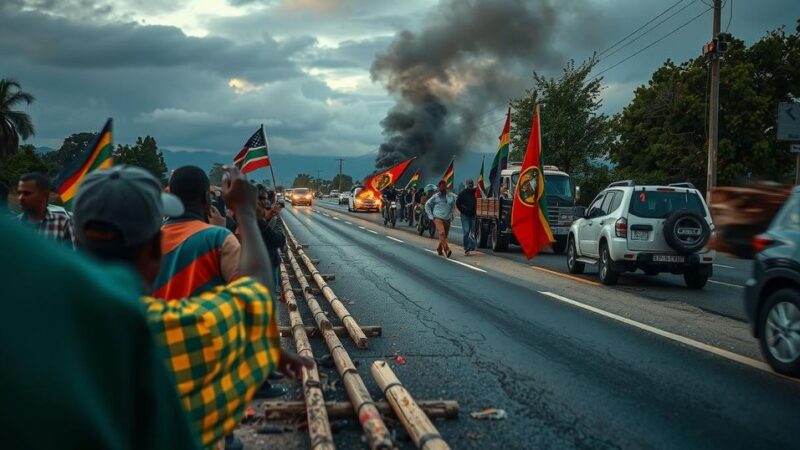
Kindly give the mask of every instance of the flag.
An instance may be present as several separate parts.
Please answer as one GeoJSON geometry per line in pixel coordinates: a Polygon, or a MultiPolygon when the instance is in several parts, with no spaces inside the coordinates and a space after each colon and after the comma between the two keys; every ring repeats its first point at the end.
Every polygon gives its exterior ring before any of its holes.
{"type": "Polygon", "coordinates": [[[447,169],[441,180],[446,182],[448,190],[452,190],[454,185],[454,159],[453,159],[447,169]]]}
{"type": "Polygon", "coordinates": [[[514,195],[511,218],[511,227],[527,258],[531,259],[544,247],[555,241],[546,218],[547,209],[545,193],[545,178],[542,170],[541,159],[541,132],[539,106],[537,105],[534,115],[528,144],[515,190],[514,195]]]}
{"type": "Polygon", "coordinates": [[[408,182],[406,186],[405,185],[405,189],[408,189],[413,186],[416,186],[420,178],[420,171],[418,168],[417,170],[408,182]]]}
{"type": "Polygon", "coordinates": [[[489,177],[490,188],[489,193],[489,197],[498,197],[501,180],[501,171],[507,168],[509,151],[510,129],[510,107],[509,107],[505,123],[501,134],[499,138],[499,143],[497,152],[493,160],[489,177]]]}
{"type": "Polygon", "coordinates": [[[483,198],[487,197],[486,189],[484,182],[484,168],[485,160],[482,160],[482,162],[476,185],[475,194],[476,198],[483,198]]]}
{"type": "Polygon", "coordinates": [[[234,158],[234,164],[242,170],[242,173],[248,173],[262,167],[267,167],[271,165],[268,150],[267,140],[265,134],[263,124],[250,138],[239,153],[234,158]]]}
{"type": "Polygon", "coordinates": [[[102,130],[86,148],[79,158],[73,161],[64,169],[58,175],[54,183],[56,192],[58,193],[66,209],[71,209],[72,202],[79,186],[87,174],[97,169],[101,169],[108,168],[112,166],[113,147],[112,142],[112,120],[110,117],[105,124],[102,130]]]}
{"type": "Polygon", "coordinates": [[[385,189],[396,183],[406,169],[415,158],[411,158],[400,163],[382,172],[369,177],[365,181],[365,187],[358,196],[362,195],[367,196],[372,195],[376,198],[380,198],[381,192],[385,189]]]}

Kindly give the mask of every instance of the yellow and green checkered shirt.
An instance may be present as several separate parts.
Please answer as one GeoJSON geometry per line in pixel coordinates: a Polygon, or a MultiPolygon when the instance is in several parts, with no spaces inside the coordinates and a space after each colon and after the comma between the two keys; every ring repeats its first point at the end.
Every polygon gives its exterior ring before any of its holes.
{"type": "Polygon", "coordinates": [[[168,352],[169,366],[175,376],[185,409],[190,419],[200,433],[204,446],[211,446],[233,431],[256,390],[277,365],[280,352],[279,338],[275,315],[275,307],[267,287],[249,278],[240,278],[232,283],[190,298],[165,301],[151,297],[142,297],[156,341],[168,352]]]}

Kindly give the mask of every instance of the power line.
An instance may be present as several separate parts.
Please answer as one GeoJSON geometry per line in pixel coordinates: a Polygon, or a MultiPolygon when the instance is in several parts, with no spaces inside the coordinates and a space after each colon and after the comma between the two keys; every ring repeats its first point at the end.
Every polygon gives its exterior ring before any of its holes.
{"type": "Polygon", "coordinates": [[[673,8],[686,0],[679,0],[673,4],[669,7],[654,17],[644,24],[615,43],[609,47],[598,53],[598,57],[604,54],[626,40],[630,37],[635,34],[642,29],[665,14],[673,8]]]}
{"type": "Polygon", "coordinates": [[[733,11],[733,0],[729,0],[725,2],[727,3],[730,2],[729,11],[729,19],[725,29],[726,34],[731,24],[733,11]]]}
{"type": "Polygon", "coordinates": [[[660,38],[654,41],[632,54],[609,67],[605,68],[594,76],[590,81],[596,79],[604,73],[614,68],[627,61],[662,41],[673,34],[680,30],[704,15],[713,8],[708,8],[681,25],[660,38]]]}

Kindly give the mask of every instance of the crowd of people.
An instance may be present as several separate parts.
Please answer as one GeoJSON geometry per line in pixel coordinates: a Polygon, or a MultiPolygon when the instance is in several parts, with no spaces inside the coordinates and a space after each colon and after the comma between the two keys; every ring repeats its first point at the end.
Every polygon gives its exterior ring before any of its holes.
{"type": "Polygon", "coordinates": [[[286,245],[274,192],[249,182],[236,168],[226,167],[223,185],[213,189],[203,169],[189,165],[173,172],[167,191],[148,171],[126,165],[89,173],[75,196],[72,213],[49,204],[51,185],[45,174],[27,174],[18,181],[17,194],[21,211],[15,220],[0,220],[0,246],[7,256],[0,261],[6,281],[2,288],[8,322],[0,330],[5,343],[0,353],[7,365],[0,373],[4,402],[3,414],[4,441],[28,442],[30,448],[125,449],[244,448],[233,432],[250,401],[259,394],[266,397],[285,394],[285,389],[269,382],[271,376],[296,378],[315,362],[281,349],[278,338],[276,298],[280,298],[279,262],[281,249],[286,245]],[[42,416],[55,417],[42,425],[42,416]]]}

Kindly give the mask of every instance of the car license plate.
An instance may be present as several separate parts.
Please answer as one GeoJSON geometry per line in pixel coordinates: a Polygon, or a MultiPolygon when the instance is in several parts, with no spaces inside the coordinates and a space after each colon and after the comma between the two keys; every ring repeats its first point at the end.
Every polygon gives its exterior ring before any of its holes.
{"type": "Polygon", "coordinates": [[[631,235],[632,240],[647,240],[649,236],[649,232],[644,230],[632,230],[631,235]]]}
{"type": "Polygon", "coordinates": [[[653,255],[653,261],[656,262],[679,263],[685,263],[685,257],[676,255],[653,255]]]}
{"type": "Polygon", "coordinates": [[[553,227],[552,230],[553,234],[556,235],[564,235],[568,234],[568,228],[566,227],[553,227]]]}

